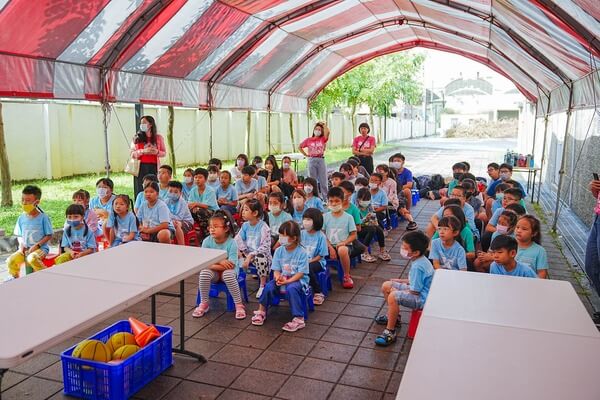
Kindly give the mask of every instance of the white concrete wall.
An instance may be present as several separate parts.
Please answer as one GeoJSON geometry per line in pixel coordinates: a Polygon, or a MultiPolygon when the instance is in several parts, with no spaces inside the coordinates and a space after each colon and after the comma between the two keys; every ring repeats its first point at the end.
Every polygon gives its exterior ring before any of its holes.
{"type": "MultiPolygon", "coordinates": [[[[103,171],[105,166],[105,152],[102,109],[98,104],[58,102],[3,102],[4,124],[12,176],[15,180],[54,178],[103,171]]],[[[250,155],[297,151],[297,144],[309,135],[316,120],[309,121],[306,115],[293,114],[294,137],[296,145],[292,145],[289,128],[289,114],[271,113],[271,149],[268,148],[267,133],[268,114],[263,112],[251,112],[251,130],[247,132],[247,111],[213,111],[213,156],[226,160],[245,152],[246,136],[250,134],[250,155]]],[[[178,165],[200,165],[206,163],[210,157],[210,120],[208,112],[186,108],[175,108],[174,145],[178,165]]],[[[111,113],[108,129],[110,164],[113,171],[121,171],[129,156],[129,143],[135,132],[134,107],[128,104],[114,105],[115,112],[111,113]]],[[[409,138],[422,136],[425,130],[424,121],[411,121],[388,118],[386,142],[409,138]]],[[[353,138],[357,133],[352,131],[352,121],[345,115],[335,114],[329,116],[328,123],[332,132],[330,147],[350,146],[353,138]]],[[[159,132],[164,135],[167,129],[168,120],[167,107],[145,106],[144,113],[156,117],[159,132]]],[[[380,143],[384,141],[383,118],[375,117],[372,131],[380,143]]],[[[368,122],[368,116],[357,116],[356,126],[362,122],[368,122]]],[[[427,130],[428,135],[433,134],[433,123],[429,123],[427,130]]]]}

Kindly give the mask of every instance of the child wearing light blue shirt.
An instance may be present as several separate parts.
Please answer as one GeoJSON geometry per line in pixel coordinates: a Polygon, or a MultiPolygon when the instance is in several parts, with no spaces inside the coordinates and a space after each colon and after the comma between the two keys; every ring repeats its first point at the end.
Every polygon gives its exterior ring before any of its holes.
{"type": "Polygon", "coordinates": [[[212,188],[206,185],[202,188],[197,186],[195,188],[196,190],[191,191],[189,195],[189,206],[193,208],[195,206],[200,205],[206,205],[209,210],[214,211],[219,209],[216,198],[216,194],[212,188]]]}
{"type": "Polygon", "coordinates": [[[533,269],[515,259],[517,254],[518,246],[516,239],[506,235],[500,235],[492,241],[490,248],[494,260],[490,267],[490,274],[506,275],[531,278],[537,278],[537,276],[533,269]]]}
{"type": "Polygon", "coordinates": [[[321,212],[315,208],[311,208],[306,211],[302,221],[303,229],[301,235],[301,242],[306,252],[309,259],[309,271],[310,285],[314,294],[313,301],[315,305],[322,305],[325,299],[324,291],[319,282],[318,275],[323,272],[326,267],[326,258],[329,254],[327,244],[327,239],[325,235],[321,230],[323,225],[323,216],[321,212]]]}
{"type": "Polygon", "coordinates": [[[383,314],[375,317],[375,322],[381,325],[386,325],[386,329],[375,339],[375,344],[382,346],[388,346],[396,341],[396,328],[399,324],[400,305],[412,309],[422,309],[428,296],[434,273],[434,269],[431,263],[424,255],[429,245],[429,238],[422,231],[412,231],[407,233],[402,237],[401,252],[402,258],[411,260],[408,279],[393,279],[383,283],[382,288],[384,299],[388,306],[387,316],[383,314]]]}
{"type": "Polygon", "coordinates": [[[467,270],[466,255],[464,248],[456,241],[453,241],[451,245],[448,247],[443,243],[441,238],[433,239],[431,243],[431,249],[429,258],[433,260],[434,264],[439,264],[439,268],[455,270],[467,270]]]}
{"type": "Polygon", "coordinates": [[[541,241],[541,226],[540,222],[535,216],[529,215],[523,215],[517,222],[515,230],[515,235],[518,245],[516,260],[521,263],[533,269],[536,273],[538,277],[543,279],[547,278],[548,268],[548,263],[547,254],[544,248],[540,245],[541,241]]]}
{"type": "Polygon", "coordinates": [[[96,251],[97,245],[96,246],[95,232],[88,228],[84,221],[85,209],[82,205],[72,204],[66,209],[67,227],[63,232],[61,245],[64,249],[64,253],[55,258],[55,264],[59,264],[88,255],[96,251]]]}

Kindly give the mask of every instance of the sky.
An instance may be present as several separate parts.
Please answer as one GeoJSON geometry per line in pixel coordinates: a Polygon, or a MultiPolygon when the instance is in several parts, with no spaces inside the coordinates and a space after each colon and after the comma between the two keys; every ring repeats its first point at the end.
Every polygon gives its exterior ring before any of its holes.
{"type": "Polygon", "coordinates": [[[431,89],[433,81],[433,88],[441,88],[451,81],[459,78],[461,73],[464,79],[475,79],[478,71],[482,78],[489,80],[493,85],[495,89],[504,91],[516,88],[513,83],[501,75],[484,65],[464,57],[451,53],[427,49],[415,49],[409,51],[425,54],[426,58],[424,64],[424,85],[431,89]]]}

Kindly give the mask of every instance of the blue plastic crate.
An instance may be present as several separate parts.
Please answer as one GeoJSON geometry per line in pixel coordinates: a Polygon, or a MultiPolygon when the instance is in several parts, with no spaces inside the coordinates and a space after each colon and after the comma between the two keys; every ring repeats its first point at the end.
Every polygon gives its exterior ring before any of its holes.
{"type": "MultiPolygon", "coordinates": [[[[68,395],[86,399],[109,399],[113,400],[129,398],[173,364],[172,355],[172,327],[155,325],[162,335],[119,364],[97,362],[75,358],[71,356],[76,345],[64,351],[61,355],[63,371],[64,393],[68,395]]],[[[89,338],[106,342],[115,332],[132,332],[128,320],[117,322],[89,338]]]]}

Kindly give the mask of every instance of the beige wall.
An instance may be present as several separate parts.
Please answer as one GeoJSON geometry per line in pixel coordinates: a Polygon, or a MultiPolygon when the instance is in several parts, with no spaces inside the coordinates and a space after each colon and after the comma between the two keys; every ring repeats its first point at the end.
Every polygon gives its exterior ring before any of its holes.
{"type": "MultiPolygon", "coordinates": [[[[3,112],[8,153],[13,179],[18,180],[45,178],[57,178],[71,175],[103,171],[105,166],[105,152],[102,109],[98,104],[55,102],[3,102],[3,112]]],[[[246,137],[250,135],[249,155],[264,155],[275,152],[293,152],[289,129],[289,114],[272,113],[271,118],[271,140],[272,152],[268,150],[267,135],[268,114],[263,112],[251,112],[251,130],[247,132],[247,111],[213,111],[213,156],[223,159],[233,159],[240,153],[245,153],[246,137]]],[[[178,165],[199,165],[207,162],[210,156],[209,147],[210,120],[208,112],[187,108],[175,108],[174,145],[178,165]]],[[[129,143],[135,132],[134,105],[115,105],[108,126],[110,163],[113,171],[121,171],[129,156],[129,143]]],[[[350,119],[346,115],[330,115],[328,123],[332,132],[330,147],[349,146],[354,136],[350,119]]],[[[402,121],[389,118],[387,142],[410,137],[410,121],[402,121]]],[[[292,118],[296,145],[307,136],[315,121],[308,121],[306,115],[294,114],[292,118]]],[[[144,106],[144,112],[155,117],[160,133],[166,134],[168,120],[166,107],[144,106]]],[[[423,132],[423,122],[413,124],[413,137],[421,136],[423,132]]],[[[373,131],[377,135],[384,120],[375,116],[373,131]]],[[[357,116],[357,124],[367,120],[367,116],[357,116]]],[[[381,132],[379,139],[384,140],[381,132]]]]}

